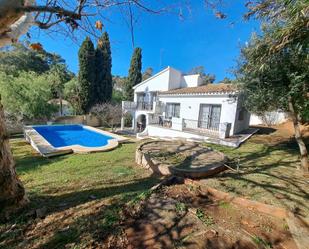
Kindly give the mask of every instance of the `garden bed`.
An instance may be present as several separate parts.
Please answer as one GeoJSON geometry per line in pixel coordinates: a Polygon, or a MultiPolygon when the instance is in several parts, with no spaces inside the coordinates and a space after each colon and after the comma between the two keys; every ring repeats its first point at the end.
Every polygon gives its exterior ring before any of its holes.
{"type": "Polygon", "coordinates": [[[157,140],[144,143],[137,147],[136,154],[136,163],[156,173],[163,175],[171,175],[171,174],[184,177],[195,178],[201,178],[213,175],[226,169],[225,163],[227,162],[227,157],[222,153],[197,143],[178,141],[167,141],[157,140]]]}

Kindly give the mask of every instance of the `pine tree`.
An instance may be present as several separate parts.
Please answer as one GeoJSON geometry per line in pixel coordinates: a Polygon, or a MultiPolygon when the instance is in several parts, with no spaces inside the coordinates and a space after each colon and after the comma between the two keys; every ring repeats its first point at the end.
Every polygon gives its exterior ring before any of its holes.
{"type": "Polygon", "coordinates": [[[135,49],[132,56],[131,61],[129,72],[129,74],[125,87],[125,96],[127,100],[133,100],[133,96],[134,92],[132,88],[132,87],[136,85],[142,81],[142,71],[141,73],[142,65],[142,52],[141,48],[135,48],[135,49]]]}
{"type": "Polygon", "coordinates": [[[95,88],[94,93],[95,93],[94,100],[95,104],[103,103],[106,102],[110,102],[112,95],[113,86],[112,83],[112,76],[111,71],[112,63],[110,43],[108,33],[104,32],[102,36],[99,40],[95,53],[96,61],[96,78],[94,88],[95,88]]]}
{"type": "Polygon", "coordinates": [[[93,104],[93,88],[95,81],[95,55],[94,46],[92,42],[89,37],[87,37],[82,44],[79,50],[78,57],[79,55],[79,66],[78,81],[80,85],[81,90],[80,95],[81,104],[81,108],[84,114],[88,112],[93,104]]]}

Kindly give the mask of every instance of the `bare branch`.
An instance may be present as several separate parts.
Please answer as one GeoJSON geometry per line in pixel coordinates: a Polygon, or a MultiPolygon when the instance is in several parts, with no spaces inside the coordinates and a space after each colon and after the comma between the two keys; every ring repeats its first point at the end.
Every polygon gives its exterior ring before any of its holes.
{"type": "Polygon", "coordinates": [[[57,14],[61,16],[64,16],[72,18],[78,20],[80,20],[83,15],[82,13],[77,13],[73,11],[67,10],[63,8],[56,6],[23,6],[17,8],[16,11],[31,12],[47,12],[57,14]]]}

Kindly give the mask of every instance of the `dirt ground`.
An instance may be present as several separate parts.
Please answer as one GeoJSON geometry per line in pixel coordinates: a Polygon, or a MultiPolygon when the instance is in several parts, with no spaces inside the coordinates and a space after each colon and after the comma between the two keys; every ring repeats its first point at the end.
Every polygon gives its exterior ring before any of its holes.
{"type": "Polygon", "coordinates": [[[209,198],[201,193],[194,187],[182,184],[165,187],[161,190],[152,194],[139,212],[132,215],[127,215],[126,219],[122,225],[123,231],[119,237],[114,238],[114,241],[121,239],[124,244],[116,246],[122,248],[204,248],[218,249],[239,248],[253,249],[254,248],[287,248],[292,249],[297,248],[292,238],[285,220],[263,215],[252,210],[245,209],[226,202],[220,202],[209,198]]]}
{"type": "MultiPolygon", "coordinates": [[[[256,127],[260,129],[258,133],[260,135],[258,136],[253,136],[250,140],[257,143],[259,142],[271,145],[275,145],[283,143],[287,143],[291,140],[295,141],[294,140],[294,129],[293,124],[290,120],[281,124],[273,126],[268,127],[262,126],[258,126],[256,127]]],[[[309,138],[309,125],[301,125],[301,132],[305,140],[308,142],[309,138]]]]}

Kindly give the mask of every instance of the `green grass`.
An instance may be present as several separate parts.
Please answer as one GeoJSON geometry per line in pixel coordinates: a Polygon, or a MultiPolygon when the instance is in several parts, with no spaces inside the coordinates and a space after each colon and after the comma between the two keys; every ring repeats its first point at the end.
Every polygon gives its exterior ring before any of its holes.
{"type": "Polygon", "coordinates": [[[46,235],[39,229],[36,235],[32,237],[28,243],[36,243],[45,248],[63,248],[67,244],[73,243],[77,249],[81,245],[80,238],[87,238],[91,241],[95,241],[109,233],[115,231],[114,227],[119,220],[119,211],[123,205],[131,201],[135,202],[148,196],[148,190],[159,181],[148,171],[135,165],[135,153],[136,143],[126,143],[112,151],[100,153],[67,155],[48,159],[40,156],[22,139],[11,139],[11,145],[16,163],[17,173],[25,186],[28,196],[31,201],[29,206],[21,213],[14,217],[6,223],[0,225],[0,248],[4,246],[12,248],[18,248],[24,239],[19,230],[26,229],[30,222],[34,227],[43,225],[26,214],[33,210],[44,207],[48,210],[46,214],[50,220],[46,229],[46,235]],[[14,223],[17,228],[10,231],[9,229],[14,223]],[[59,233],[58,229],[65,229],[59,233]]]}
{"type": "Polygon", "coordinates": [[[181,202],[177,202],[175,205],[175,209],[177,213],[182,213],[186,211],[187,211],[187,207],[185,203],[181,202]]]}
{"type": "Polygon", "coordinates": [[[213,225],[215,223],[213,218],[209,215],[205,213],[204,212],[203,210],[198,208],[196,211],[196,217],[199,219],[207,226],[213,225]]]}
{"type": "Polygon", "coordinates": [[[272,246],[270,242],[265,240],[262,238],[256,235],[252,237],[253,242],[257,245],[259,246],[263,246],[263,248],[272,248],[272,246]]]}
{"type": "Polygon", "coordinates": [[[208,144],[206,146],[216,149],[226,154],[231,160],[230,164],[235,170],[239,165],[239,172],[229,170],[208,180],[207,183],[211,186],[238,196],[242,196],[269,204],[276,205],[292,211],[298,210],[303,216],[309,216],[309,203],[308,205],[309,189],[307,179],[296,169],[299,164],[299,154],[297,145],[293,142],[289,141],[283,141],[275,145],[263,141],[264,137],[272,141],[271,135],[266,136],[260,135],[255,135],[237,149],[218,145],[208,144]]]}

